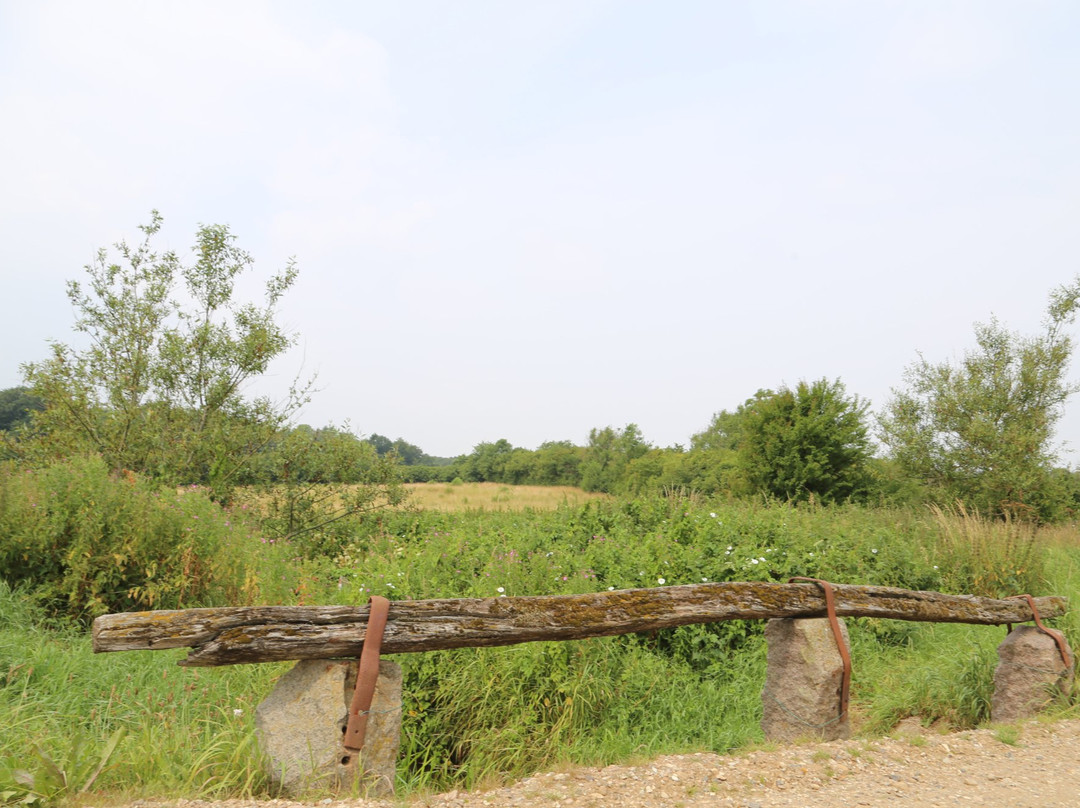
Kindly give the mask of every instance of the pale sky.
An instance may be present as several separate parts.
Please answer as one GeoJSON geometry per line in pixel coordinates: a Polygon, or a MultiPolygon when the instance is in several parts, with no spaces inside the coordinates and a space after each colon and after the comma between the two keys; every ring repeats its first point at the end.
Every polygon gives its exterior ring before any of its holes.
{"type": "MultiPolygon", "coordinates": [[[[1038,329],[1049,290],[1080,273],[1080,9],[1073,0],[697,2],[471,2],[67,2],[0,0],[0,388],[20,384],[19,364],[45,357],[48,340],[74,341],[64,281],[80,277],[97,248],[137,234],[154,207],[166,218],[159,246],[187,253],[198,223],[228,223],[266,276],[295,255],[301,273],[280,314],[300,343],[253,391],[280,395],[297,372],[317,372],[321,391],[300,419],[315,426],[348,421],[355,432],[405,438],[433,455],[456,455],[499,437],[530,449],[549,439],[585,443],[590,428],[635,422],[654,445],[686,444],[721,409],[731,409],[760,389],[828,376],[880,408],[919,352],[932,362],[956,357],[973,344],[972,324],[994,316],[1023,333],[1038,329]]],[[[1080,451],[1079,398],[1069,408],[1059,435],[1080,451]]]]}

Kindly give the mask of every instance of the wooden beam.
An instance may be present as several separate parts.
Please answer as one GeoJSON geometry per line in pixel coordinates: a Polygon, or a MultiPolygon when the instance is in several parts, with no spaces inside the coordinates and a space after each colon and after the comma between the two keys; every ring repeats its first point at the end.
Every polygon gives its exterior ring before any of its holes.
{"type": "MultiPolygon", "coordinates": [[[[727,582],[558,596],[393,601],[382,644],[383,653],[417,652],[462,647],[498,646],[535,641],[581,639],[726,620],[824,616],[826,607],[821,588],[812,583],[727,582]]],[[[192,647],[182,666],[206,666],[288,660],[358,657],[363,646],[368,607],[327,606],[323,607],[239,607],[157,611],[105,615],[94,620],[92,632],[94,652],[192,647]]],[[[839,616],[996,625],[1029,621],[1033,618],[1027,602],[869,586],[834,585],[839,616]]],[[[1042,616],[1048,618],[1064,615],[1068,602],[1059,596],[1035,599],[1042,616]]]]}

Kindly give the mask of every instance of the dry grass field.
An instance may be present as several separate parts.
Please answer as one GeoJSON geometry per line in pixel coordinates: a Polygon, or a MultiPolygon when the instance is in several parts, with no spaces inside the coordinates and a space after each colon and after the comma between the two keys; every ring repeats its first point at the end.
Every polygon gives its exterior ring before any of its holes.
{"type": "Polygon", "coordinates": [[[409,505],[425,509],[448,511],[474,510],[511,511],[530,509],[553,509],[564,503],[572,505],[581,504],[593,499],[609,499],[608,495],[588,492],[570,486],[548,486],[508,485],[496,483],[416,483],[405,486],[410,490],[409,505]]]}

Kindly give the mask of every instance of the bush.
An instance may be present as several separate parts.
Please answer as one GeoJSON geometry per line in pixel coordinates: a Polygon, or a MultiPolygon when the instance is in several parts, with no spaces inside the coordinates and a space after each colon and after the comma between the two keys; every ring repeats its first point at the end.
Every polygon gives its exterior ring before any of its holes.
{"type": "Polygon", "coordinates": [[[103,613],[158,608],[179,608],[225,603],[240,604],[250,602],[255,582],[244,554],[250,534],[247,524],[211,500],[202,488],[164,489],[130,474],[113,476],[99,457],[72,458],[41,469],[21,470],[12,465],[0,468],[0,574],[9,584],[26,589],[50,614],[88,620],[103,613]]]}

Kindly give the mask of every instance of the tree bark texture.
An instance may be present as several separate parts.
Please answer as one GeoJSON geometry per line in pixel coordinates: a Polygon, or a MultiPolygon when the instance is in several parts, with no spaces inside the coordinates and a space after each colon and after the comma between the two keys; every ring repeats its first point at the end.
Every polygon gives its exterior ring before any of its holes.
{"type": "MultiPolygon", "coordinates": [[[[581,595],[392,601],[382,644],[382,653],[418,652],[463,647],[499,646],[525,642],[582,639],[727,620],[826,616],[825,598],[819,585],[812,583],[729,582],[613,591],[581,595]]],[[[192,647],[180,666],[207,666],[289,660],[358,657],[362,649],[368,616],[368,606],[278,607],[230,607],[110,614],[95,619],[92,630],[94,652],[192,647]]],[[[1033,618],[1027,602],[870,586],[833,585],[838,616],[994,625],[1028,622],[1033,618]]],[[[1035,599],[1042,618],[1064,615],[1068,601],[1060,596],[1035,599]]]]}

